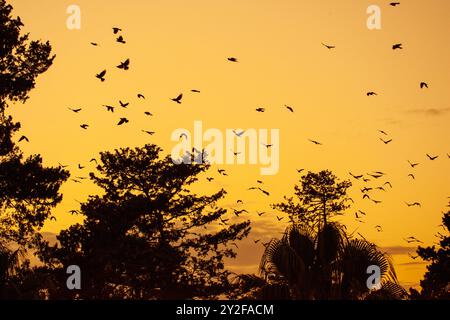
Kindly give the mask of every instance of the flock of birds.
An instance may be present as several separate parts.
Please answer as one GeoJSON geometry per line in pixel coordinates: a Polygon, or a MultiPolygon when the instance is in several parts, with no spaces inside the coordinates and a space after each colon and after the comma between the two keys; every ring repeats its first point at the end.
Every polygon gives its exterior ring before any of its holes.
{"type": "MultiPolygon", "coordinates": [[[[350,176],[355,180],[364,182],[365,184],[361,189],[362,199],[379,205],[383,201],[375,198],[372,194],[376,191],[386,192],[393,187],[390,181],[383,181],[386,173],[379,171],[376,171],[364,174],[355,174],[349,172],[350,176]],[[369,186],[368,183],[381,181],[377,186],[369,186]]],[[[270,192],[263,188],[263,180],[257,180],[257,185],[249,187],[248,191],[260,192],[263,196],[270,196],[270,192]]],[[[237,200],[236,205],[240,207],[231,208],[233,216],[239,217],[243,214],[249,213],[243,206],[243,200],[237,200]]],[[[121,33],[122,29],[118,27],[112,27],[112,33],[117,37],[115,41],[123,46],[127,43],[124,37],[121,33]]],[[[385,130],[379,130],[379,139],[383,144],[388,145],[394,141],[385,130]]],[[[129,71],[131,64],[130,58],[120,62],[115,68],[125,71],[129,71]]],[[[107,81],[108,70],[105,69],[94,75],[102,83],[107,81]]],[[[362,217],[367,215],[365,211],[359,210],[355,212],[355,220],[363,224],[362,217]]],[[[182,104],[183,100],[183,92],[174,97],[169,99],[177,104],[182,104]]],[[[117,122],[117,126],[122,126],[131,122],[125,117],[121,117],[117,122]]],[[[423,242],[413,236],[403,239],[409,243],[421,243],[423,242]]],[[[74,183],[80,183],[89,178],[81,176],[77,176],[71,179],[74,183]]],[[[420,207],[422,203],[415,201],[411,202],[404,202],[409,207],[420,207]]],[[[107,112],[115,113],[116,106],[108,105],[103,105],[107,112]]],[[[401,43],[392,44],[392,50],[403,50],[403,44],[401,43]]],[[[321,43],[327,50],[336,50],[336,45],[321,43]]],[[[435,155],[425,154],[429,161],[435,161],[440,155],[435,155]]],[[[323,146],[322,142],[312,139],[307,140],[315,146],[323,146]]],[[[423,90],[429,88],[428,83],[421,81],[418,87],[423,90]]],[[[76,114],[82,112],[83,108],[70,108],[69,106],[68,110],[76,114]]],[[[228,57],[227,61],[231,63],[240,63],[237,57],[228,57]]],[[[120,108],[127,108],[130,103],[118,100],[120,108]]],[[[413,171],[420,164],[407,160],[407,161],[413,171]]],[[[368,98],[378,96],[378,92],[369,91],[366,94],[368,98]]],[[[220,220],[220,225],[228,225],[230,218],[222,218],[220,220]]],[[[245,130],[238,132],[233,129],[233,133],[239,138],[243,137],[245,130]]],[[[260,106],[254,110],[260,114],[266,112],[266,108],[260,106]]],[[[87,123],[82,123],[79,127],[83,130],[88,130],[91,126],[87,123]]],[[[222,177],[228,175],[224,169],[217,169],[217,173],[222,177]]],[[[294,108],[288,105],[283,106],[288,112],[295,113],[294,108]]],[[[146,98],[144,94],[138,93],[136,98],[145,100],[146,98]]],[[[416,174],[412,172],[407,176],[412,180],[416,179],[416,174]]],[[[375,230],[382,233],[383,229],[381,225],[376,225],[375,230]]],[[[155,131],[144,130],[140,130],[149,135],[155,134],[155,131]]],[[[254,239],[254,244],[261,243],[267,245],[260,239],[254,239]]],[[[201,90],[195,89],[191,89],[191,93],[199,94],[201,90]]],[[[210,176],[205,179],[211,183],[216,178],[210,176]]],[[[283,221],[284,217],[276,215],[277,222],[283,221]]],[[[22,136],[19,140],[29,142],[29,140],[26,136],[22,136]]],[[[144,111],[145,116],[154,116],[150,111],[144,111]]],[[[398,2],[391,2],[390,5],[395,7],[401,4],[398,2]]],[[[267,213],[265,212],[256,212],[259,218],[267,213]]],[[[78,169],[82,170],[86,167],[78,163],[78,169]]],[[[263,144],[267,148],[271,148],[274,144],[263,144]]],[[[91,41],[91,45],[96,47],[100,44],[91,41]]],[[[181,134],[180,139],[187,138],[187,134],[181,134]]],[[[79,212],[75,210],[71,210],[71,215],[79,212]]],[[[89,161],[97,163],[97,160],[94,158],[89,161]]],[[[296,170],[301,174],[304,169],[296,170]]],[[[202,152],[194,149],[197,152],[203,156],[202,152]]],[[[233,152],[237,156],[240,152],[233,152]]],[[[65,168],[68,166],[60,165],[61,167],[65,168]]],[[[449,153],[446,157],[450,158],[449,153]]],[[[412,256],[413,259],[417,258],[412,256]]]]}

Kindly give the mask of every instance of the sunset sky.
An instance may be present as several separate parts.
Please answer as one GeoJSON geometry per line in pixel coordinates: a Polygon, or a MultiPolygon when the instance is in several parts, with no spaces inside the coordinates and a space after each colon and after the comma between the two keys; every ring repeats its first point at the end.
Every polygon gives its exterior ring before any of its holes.
{"type": "MultiPolygon", "coordinates": [[[[251,213],[236,219],[252,219],[252,234],[239,245],[239,257],[228,265],[233,271],[255,273],[264,248],[256,239],[264,241],[279,236],[286,226],[287,218],[279,223],[270,204],[282,201],[284,195],[291,195],[300,176],[295,169],[315,171],[330,169],[341,179],[350,179],[354,184],[350,191],[355,203],[340,220],[352,231],[358,232],[392,254],[400,282],[407,287],[418,284],[425,270],[423,262],[409,258],[416,244],[407,244],[404,238],[414,236],[430,245],[436,242],[442,215],[450,197],[450,108],[450,0],[408,0],[395,7],[389,6],[389,1],[337,0],[306,1],[296,0],[189,1],[177,0],[136,0],[132,1],[80,0],[9,0],[33,39],[50,40],[56,57],[53,67],[40,77],[26,104],[15,104],[10,110],[30,142],[20,144],[26,154],[40,153],[47,165],[68,164],[72,175],[86,177],[95,167],[88,162],[101,151],[156,142],[168,155],[175,144],[171,139],[171,132],[178,128],[193,130],[194,120],[202,120],[204,128],[231,129],[237,128],[280,129],[280,167],[277,175],[261,177],[258,165],[225,165],[212,168],[208,175],[217,179],[210,183],[201,177],[197,191],[211,193],[223,187],[229,192],[221,205],[246,209],[251,213]],[[372,192],[373,198],[383,202],[377,205],[363,198],[360,190],[365,184],[352,178],[348,173],[365,174],[375,171],[386,172],[387,176],[366,185],[376,187],[389,180],[394,188],[372,192]],[[67,7],[76,3],[81,9],[81,30],[70,30],[66,27],[67,7]],[[368,5],[380,5],[382,30],[369,30],[366,25],[368,5]],[[270,196],[246,190],[261,179],[270,196]],[[126,45],[116,43],[112,26],[122,27],[126,45]],[[356,222],[354,213],[357,209],[367,212],[364,223],[356,222]],[[115,67],[127,58],[131,60],[130,71],[119,70],[115,67]],[[94,76],[107,68],[106,81],[102,83],[94,76]],[[120,117],[127,117],[131,123],[120,127],[116,125],[120,117]],[[108,113],[102,105],[116,105],[116,113],[108,113]],[[170,100],[184,92],[182,105],[170,100]],[[407,207],[405,202],[421,202],[421,207],[407,207]],[[131,102],[127,109],[119,107],[119,100],[131,102]],[[391,50],[394,43],[403,43],[403,50],[391,50]],[[218,175],[217,168],[227,169],[228,177],[218,175]],[[427,158],[426,153],[440,156],[432,162],[427,158]],[[335,45],[336,49],[328,50],[321,43],[335,45]],[[237,57],[238,63],[227,62],[227,57],[237,57]],[[421,163],[414,169],[409,166],[408,161],[421,163]],[[429,85],[429,89],[419,89],[422,81],[429,85]],[[83,109],[77,115],[67,107],[83,109]],[[379,138],[394,140],[386,146],[379,138]],[[320,141],[323,145],[315,146],[308,139],[320,141]],[[295,113],[289,112],[283,105],[293,106],[295,113]],[[91,125],[87,131],[79,127],[84,123],[91,125]],[[140,130],[156,131],[151,137],[140,130]],[[255,112],[257,107],[265,107],[265,113],[255,112]],[[244,205],[236,206],[236,199],[243,199],[244,205]],[[383,232],[377,232],[374,225],[382,225],[383,232]],[[136,98],[138,93],[145,94],[146,100],[136,98]],[[365,96],[368,91],[376,92],[377,96],[365,96]],[[144,110],[153,113],[153,117],[144,116],[144,110]],[[256,210],[268,213],[258,218],[256,210]],[[190,89],[199,89],[201,93],[191,93],[190,89]],[[389,136],[382,135],[378,130],[385,130],[389,136]],[[87,167],[79,171],[78,163],[87,167]]],[[[54,210],[58,221],[46,223],[45,231],[54,233],[80,220],[68,213],[97,190],[92,184],[69,181],[63,187],[64,201],[54,210]]]]}

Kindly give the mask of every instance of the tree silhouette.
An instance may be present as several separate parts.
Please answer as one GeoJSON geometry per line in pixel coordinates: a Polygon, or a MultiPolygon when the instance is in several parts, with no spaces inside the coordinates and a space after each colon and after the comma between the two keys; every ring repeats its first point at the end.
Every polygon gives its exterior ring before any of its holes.
{"type": "Polygon", "coordinates": [[[133,149],[127,148],[102,153],[96,173],[90,173],[92,181],[103,190],[103,195],[91,196],[81,207],[80,212],[85,221],[61,232],[58,237],[61,246],[45,248],[42,256],[47,265],[62,277],[56,280],[60,287],[60,296],[70,295],[65,288],[64,266],[74,264],[80,266],[82,273],[82,290],[74,297],[96,299],[123,298],[146,299],[170,299],[205,298],[219,295],[227,289],[229,272],[224,269],[224,258],[235,258],[236,254],[230,247],[230,242],[242,239],[250,230],[249,221],[230,225],[226,228],[220,228],[218,221],[227,211],[216,204],[225,194],[224,189],[208,196],[201,196],[190,191],[191,185],[197,180],[197,176],[208,169],[208,164],[185,165],[173,163],[170,157],[160,158],[161,149],[153,144],[133,149]]]}
{"type": "Polygon", "coordinates": [[[404,298],[407,294],[398,284],[393,266],[388,256],[383,253],[374,245],[365,240],[353,239],[345,233],[345,226],[329,220],[334,216],[342,214],[348,207],[347,189],[352,184],[347,181],[339,182],[336,176],[327,170],[316,173],[310,172],[301,177],[301,186],[295,186],[295,193],[299,202],[285,196],[286,202],[272,206],[289,214],[292,224],[286,230],[282,239],[272,239],[266,246],[259,268],[260,276],[250,275],[238,276],[235,281],[236,289],[231,295],[250,298],[269,299],[361,299],[404,298]],[[368,278],[367,268],[372,265],[379,266],[381,273],[380,290],[376,291],[369,289],[366,282],[368,278]]]}
{"type": "Polygon", "coordinates": [[[42,43],[38,41],[30,41],[28,34],[22,35],[21,31],[22,23],[20,19],[11,17],[12,7],[3,0],[0,0],[0,260],[0,291],[4,296],[12,292],[16,298],[22,283],[13,281],[19,279],[19,264],[26,268],[28,264],[25,259],[18,259],[20,253],[24,257],[27,248],[35,247],[42,237],[37,233],[49,216],[51,208],[61,201],[59,190],[61,185],[68,177],[68,173],[60,168],[48,168],[43,166],[42,159],[39,155],[33,155],[26,158],[15,143],[13,138],[20,128],[20,124],[13,121],[12,117],[5,113],[9,103],[23,102],[27,100],[29,91],[34,88],[36,77],[47,70],[53,60],[50,43],[42,43]],[[12,250],[7,247],[12,244],[19,245],[19,249],[12,250]]]}
{"type": "Polygon", "coordinates": [[[317,173],[309,172],[305,175],[301,177],[300,184],[294,187],[296,199],[293,197],[285,197],[285,202],[272,205],[273,208],[284,212],[288,214],[292,222],[306,224],[310,226],[320,228],[325,225],[330,218],[336,215],[340,215],[349,207],[347,203],[350,199],[347,196],[347,190],[351,185],[351,181],[344,181],[340,182],[329,170],[324,170],[317,173]]]}
{"type": "Polygon", "coordinates": [[[434,246],[424,248],[419,246],[417,253],[422,259],[431,263],[427,268],[424,278],[420,283],[422,289],[420,293],[412,288],[411,293],[412,299],[435,299],[450,300],[450,238],[449,234],[450,228],[450,210],[444,214],[442,220],[444,229],[447,235],[439,234],[440,241],[438,249],[434,246]]]}
{"type": "Polygon", "coordinates": [[[336,223],[329,222],[318,232],[306,226],[296,225],[289,226],[281,239],[272,239],[267,245],[260,264],[260,277],[253,275],[237,276],[236,281],[237,290],[233,293],[241,297],[259,299],[401,299],[407,296],[403,288],[399,286],[393,266],[389,258],[374,245],[365,240],[359,239],[352,239],[347,236],[342,226],[336,223]],[[370,290],[366,283],[368,278],[367,268],[372,265],[380,266],[381,275],[379,288],[370,290]]]}

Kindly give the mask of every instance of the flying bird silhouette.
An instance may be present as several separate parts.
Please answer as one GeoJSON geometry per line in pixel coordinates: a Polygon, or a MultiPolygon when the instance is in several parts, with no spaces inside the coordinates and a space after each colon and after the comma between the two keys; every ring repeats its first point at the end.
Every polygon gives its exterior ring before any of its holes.
{"type": "Polygon", "coordinates": [[[89,126],[88,124],[84,124],[80,125],[81,128],[87,130],[89,126]]]}
{"type": "Polygon", "coordinates": [[[393,50],[402,49],[403,49],[402,44],[398,43],[400,44],[394,44],[392,47],[393,50]]]}
{"type": "Polygon", "coordinates": [[[322,143],[315,140],[314,140],[309,139],[307,140],[316,145],[322,145],[322,143]]]}
{"type": "Polygon", "coordinates": [[[98,43],[93,42],[89,43],[93,46],[98,46],[98,43]]]}
{"type": "Polygon", "coordinates": [[[81,108],[73,109],[69,107],[68,109],[73,112],[75,113],[79,113],[82,109],[81,108]]]}
{"type": "Polygon", "coordinates": [[[22,135],[18,141],[20,143],[22,141],[30,142],[29,141],[29,140],[26,136],[22,135]]]}
{"type": "Polygon", "coordinates": [[[255,111],[260,112],[265,112],[265,108],[261,107],[259,107],[255,109],[257,110],[255,111]]]}
{"type": "Polygon", "coordinates": [[[229,61],[232,62],[238,62],[237,58],[233,57],[230,57],[226,59],[229,61]]]}
{"type": "Polygon", "coordinates": [[[122,31],[122,29],[118,27],[113,27],[112,29],[114,34],[116,34],[120,31],[122,31]]]}
{"type": "Polygon", "coordinates": [[[117,68],[125,70],[129,70],[130,60],[131,59],[129,59],[125,60],[126,61],[120,63],[117,67],[117,68]]]}
{"type": "Polygon", "coordinates": [[[155,133],[156,132],[152,131],[143,130],[141,131],[149,135],[154,135],[155,133]]]}
{"type": "Polygon", "coordinates": [[[412,168],[414,168],[418,165],[420,164],[418,163],[411,163],[408,159],[408,162],[412,168]]]}
{"type": "Polygon", "coordinates": [[[241,131],[242,132],[237,132],[234,130],[231,131],[238,137],[241,137],[245,132],[245,130],[241,131]]]}
{"type": "Polygon", "coordinates": [[[428,84],[424,82],[421,82],[420,84],[420,88],[423,89],[424,88],[428,88],[428,84]]]}
{"type": "Polygon", "coordinates": [[[114,111],[114,107],[109,105],[104,105],[102,106],[106,107],[107,111],[108,111],[113,113],[114,111]]]}
{"type": "Polygon", "coordinates": [[[129,122],[130,121],[126,118],[122,118],[124,117],[120,118],[120,119],[117,125],[120,126],[129,122]]]}
{"type": "Polygon", "coordinates": [[[196,93],[200,93],[200,90],[194,89],[192,89],[191,92],[196,93]]]}
{"type": "Polygon", "coordinates": [[[179,104],[181,104],[181,101],[183,97],[183,94],[179,94],[176,98],[170,99],[173,101],[179,104]]]}
{"type": "Polygon", "coordinates": [[[129,104],[129,102],[127,102],[125,103],[120,100],[119,99],[119,103],[122,108],[126,108],[129,104]]]}
{"type": "Polygon", "coordinates": [[[408,177],[411,177],[414,181],[415,179],[415,178],[414,174],[408,174],[408,177]]]}
{"type": "Polygon", "coordinates": [[[106,72],[108,71],[104,70],[102,71],[98,74],[96,74],[96,78],[100,79],[102,83],[103,82],[105,81],[105,78],[104,78],[106,74],[106,72]]]}
{"type": "Polygon", "coordinates": [[[148,116],[152,116],[154,115],[150,112],[146,111],[143,113],[148,116]]]}
{"type": "Polygon", "coordinates": [[[139,93],[138,95],[137,93],[137,97],[143,99],[145,99],[145,96],[144,95],[139,93]]]}
{"type": "Polygon", "coordinates": [[[116,40],[118,43],[125,44],[126,42],[123,37],[124,36],[119,36],[116,40]]]}
{"type": "Polygon", "coordinates": [[[387,136],[388,134],[383,130],[378,130],[379,132],[387,136]]]}
{"type": "Polygon", "coordinates": [[[401,2],[391,2],[390,5],[394,7],[401,4],[399,3],[401,2]]]}
{"type": "Polygon", "coordinates": [[[386,140],[385,140],[381,138],[379,138],[384,144],[388,144],[392,142],[392,139],[386,140]]]}
{"type": "Polygon", "coordinates": [[[421,204],[418,202],[409,203],[405,202],[405,204],[409,207],[411,207],[416,206],[421,207],[421,204]]]}
{"type": "Polygon", "coordinates": [[[369,96],[375,96],[378,94],[372,91],[371,92],[367,92],[366,95],[369,96]]]}
{"type": "Polygon", "coordinates": [[[349,173],[353,178],[358,179],[359,179],[363,177],[363,175],[355,175],[350,172],[349,173]]]}
{"type": "Polygon", "coordinates": [[[323,43],[321,43],[323,46],[330,50],[333,49],[335,49],[335,46],[334,45],[330,45],[323,43]]]}
{"type": "Polygon", "coordinates": [[[294,113],[294,112],[293,108],[287,105],[284,106],[291,112],[294,113]]]}
{"type": "Polygon", "coordinates": [[[438,158],[439,156],[438,155],[434,156],[429,156],[431,155],[427,154],[426,155],[429,159],[430,160],[432,161],[438,158]]]}

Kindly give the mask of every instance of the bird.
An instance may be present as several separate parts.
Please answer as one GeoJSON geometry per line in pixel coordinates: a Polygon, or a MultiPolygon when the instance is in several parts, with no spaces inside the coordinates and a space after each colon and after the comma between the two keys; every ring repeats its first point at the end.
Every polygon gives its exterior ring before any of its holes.
{"type": "Polygon", "coordinates": [[[409,203],[405,202],[405,204],[409,207],[411,207],[416,206],[421,207],[421,204],[418,202],[409,203]]]}
{"type": "Polygon", "coordinates": [[[431,156],[428,154],[425,155],[432,161],[438,158],[439,156],[438,155],[434,156],[431,156]]]}
{"type": "Polygon", "coordinates": [[[303,169],[297,169],[297,172],[300,173],[306,169],[301,168],[303,169]]]}
{"type": "Polygon", "coordinates": [[[244,130],[240,132],[238,132],[234,130],[231,131],[238,137],[241,137],[245,132],[245,130],[244,130]]]}
{"type": "Polygon", "coordinates": [[[329,45],[322,43],[322,45],[328,49],[331,49],[329,50],[334,49],[335,49],[335,46],[333,45],[329,45]]]}
{"type": "Polygon", "coordinates": [[[260,239],[258,239],[253,241],[255,242],[253,243],[258,244],[256,243],[260,242],[260,239]]]}
{"type": "Polygon", "coordinates": [[[384,144],[388,144],[393,141],[391,140],[393,139],[385,140],[381,138],[379,138],[384,144]]]}
{"type": "Polygon", "coordinates": [[[98,43],[93,42],[89,43],[93,46],[98,46],[98,43]]]}
{"type": "Polygon", "coordinates": [[[394,44],[392,47],[393,50],[399,49],[403,49],[402,44],[398,43],[400,44],[394,44]]]}
{"type": "Polygon", "coordinates": [[[248,213],[248,211],[244,209],[241,210],[233,209],[234,210],[234,214],[238,217],[239,217],[239,215],[245,212],[246,213],[248,213]]]}
{"type": "Polygon", "coordinates": [[[109,105],[104,105],[102,106],[106,107],[107,111],[109,111],[113,113],[114,111],[114,107],[109,105]]]}
{"type": "Polygon", "coordinates": [[[156,133],[153,131],[142,130],[142,132],[147,133],[145,134],[152,135],[156,133]]]}
{"type": "Polygon", "coordinates": [[[387,185],[391,186],[389,187],[392,188],[392,184],[388,181],[386,181],[383,185],[383,186],[387,185]]]}
{"type": "Polygon", "coordinates": [[[260,107],[256,108],[257,113],[258,112],[262,112],[260,113],[265,112],[265,108],[261,107],[260,107]]]}
{"type": "Polygon", "coordinates": [[[377,190],[385,191],[385,190],[381,185],[380,187],[376,187],[377,190]]]}
{"type": "Polygon", "coordinates": [[[266,213],[264,212],[257,212],[257,215],[260,216],[264,215],[266,213]]]}
{"type": "Polygon", "coordinates": [[[79,126],[81,127],[81,128],[85,130],[87,130],[89,126],[88,124],[83,124],[79,126]]]}
{"type": "Polygon", "coordinates": [[[145,99],[145,96],[142,94],[138,93],[137,96],[138,98],[145,99]]]}
{"type": "Polygon", "coordinates": [[[375,96],[378,94],[372,91],[371,92],[367,92],[366,95],[369,96],[375,96]]]}
{"type": "Polygon", "coordinates": [[[421,82],[420,84],[420,88],[423,89],[424,88],[428,88],[428,84],[424,82],[421,82]]]}
{"type": "Polygon", "coordinates": [[[146,111],[143,113],[148,116],[152,116],[154,115],[150,112],[146,111]]]}
{"type": "Polygon", "coordinates": [[[238,62],[237,58],[233,57],[230,57],[226,59],[229,61],[232,62],[238,62]]]}
{"type": "Polygon", "coordinates": [[[123,37],[124,36],[120,36],[115,40],[119,43],[125,44],[126,42],[123,37]]]}
{"type": "Polygon", "coordinates": [[[408,174],[408,177],[411,177],[414,181],[415,179],[415,178],[414,174],[408,174]]]}
{"type": "Polygon", "coordinates": [[[256,181],[258,182],[256,183],[263,184],[263,181],[259,180],[256,181]]]}
{"type": "Polygon", "coordinates": [[[365,193],[370,191],[374,189],[370,187],[363,187],[365,188],[361,189],[361,192],[365,193]]]}
{"type": "Polygon", "coordinates": [[[418,165],[420,164],[418,163],[413,163],[408,160],[408,162],[412,168],[414,168],[418,165]]]}
{"type": "Polygon", "coordinates": [[[391,2],[390,5],[394,7],[401,4],[399,3],[401,2],[391,2]]]}
{"type": "Polygon", "coordinates": [[[75,113],[79,113],[82,109],[80,108],[74,109],[69,107],[68,109],[73,112],[75,113]]]}
{"type": "Polygon", "coordinates": [[[381,232],[382,231],[382,227],[380,225],[376,225],[375,227],[377,231],[377,232],[381,232]]]}
{"type": "Polygon", "coordinates": [[[181,104],[181,101],[183,97],[183,94],[179,94],[176,98],[170,99],[173,101],[179,104],[181,104]]]}
{"type": "Polygon", "coordinates": [[[414,260],[415,260],[420,256],[416,255],[415,256],[410,253],[408,253],[408,256],[414,260]]]}
{"type": "Polygon", "coordinates": [[[368,175],[376,179],[380,178],[384,175],[377,174],[374,174],[368,173],[368,175]]]}
{"type": "Polygon", "coordinates": [[[383,130],[378,130],[379,132],[385,135],[389,135],[383,130]]]}
{"type": "Polygon", "coordinates": [[[78,164],[78,169],[82,170],[82,169],[86,168],[80,164],[78,164]]]}
{"type": "Polygon", "coordinates": [[[282,217],[276,216],[277,220],[279,221],[283,220],[284,217],[282,217]]]}
{"type": "Polygon", "coordinates": [[[125,103],[120,100],[119,99],[119,103],[122,108],[126,108],[129,104],[129,102],[125,103]]]}
{"type": "Polygon", "coordinates": [[[121,117],[117,125],[120,126],[124,124],[129,122],[130,121],[126,118],[122,117],[122,119],[121,117]]]}
{"type": "Polygon", "coordinates": [[[185,137],[185,139],[188,139],[188,137],[186,133],[182,133],[182,135],[181,133],[179,138],[182,139],[180,138],[185,137]]]}
{"type": "Polygon", "coordinates": [[[208,182],[210,182],[214,180],[214,178],[212,177],[208,177],[206,178],[208,182]]]}
{"type": "Polygon", "coordinates": [[[289,110],[289,111],[293,113],[294,112],[293,108],[287,105],[284,106],[289,110]]]}
{"type": "Polygon", "coordinates": [[[363,199],[367,198],[367,199],[371,200],[370,196],[368,194],[364,194],[363,197],[363,199]]]}
{"type": "Polygon", "coordinates": [[[236,203],[237,203],[240,204],[238,203],[243,204],[243,201],[239,199],[238,199],[236,203]]]}
{"type": "Polygon", "coordinates": [[[129,70],[130,60],[131,59],[129,59],[125,60],[126,61],[120,63],[117,67],[117,68],[125,70],[129,70]]]}
{"type": "Polygon", "coordinates": [[[367,183],[368,182],[372,180],[369,178],[363,178],[363,181],[367,183]]]}
{"type": "Polygon", "coordinates": [[[80,213],[76,210],[70,210],[69,213],[72,215],[80,213]]]}
{"type": "Polygon", "coordinates": [[[191,89],[191,92],[196,93],[200,93],[200,90],[195,89],[191,89]]]}
{"type": "Polygon", "coordinates": [[[322,145],[322,143],[315,140],[309,139],[308,139],[310,142],[316,145],[322,145]]]}
{"type": "Polygon", "coordinates": [[[363,175],[355,175],[350,172],[349,173],[353,178],[358,179],[359,179],[363,177],[363,175]]]}
{"type": "Polygon", "coordinates": [[[122,31],[122,29],[118,27],[113,27],[112,29],[114,34],[116,34],[120,31],[122,31]]]}
{"type": "Polygon", "coordinates": [[[100,79],[102,83],[103,82],[105,81],[105,78],[104,78],[107,72],[108,71],[104,70],[102,71],[98,74],[96,74],[96,78],[100,79]]]}
{"type": "Polygon", "coordinates": [[[376,204],[378,204],[382,203],[382,201],[376,200],[374,199],[370,199],[376,204]]]}
{"type": "Polygon", "coordinates": [[[266,144],[262,143],[262,145],[266,147],[268,149],[272,147],[274,145],[272,144],[266,144]]]}
{"type": "Polygon", "coordinates": [[[29,141],[29,140],[26,136],[22,135],[18,141],[20,143],[22,141],[30,142],[29,141]]]}
{"type": "Polygon", "coordinates": [[[405,240],[409,243],[415,243],[413,242],[422,243],[424,242],[418,239],[413,236],[410,236],[410,237],[403,239],[405,240]]]}
{"type": "Polygon", "coordinates": [[[218,169],[218,173],[222,175],[226,175],[226,171],[223,169],[218,169]]]}
{"type": "Polygon", "coordinates": [[[89,163],[93,162],[97,164],[97,160],[94,158],[92,158],[89,162],[91,162],[89,163]]]}

